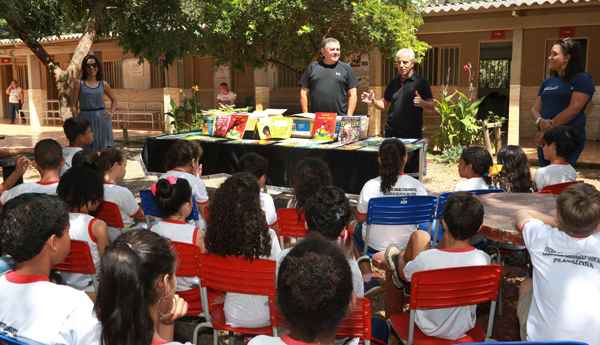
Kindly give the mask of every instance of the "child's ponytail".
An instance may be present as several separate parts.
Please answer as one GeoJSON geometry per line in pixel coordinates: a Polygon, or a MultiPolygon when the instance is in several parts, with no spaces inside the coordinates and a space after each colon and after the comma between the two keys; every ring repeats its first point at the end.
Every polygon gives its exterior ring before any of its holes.
{"type": "Polygon", "coordinates": [[[383,194],[388,193],[398,180],[398,177],[404,168],[404,161],[406,154],[406,149],[402,141],[395,139],[385,139],[379,147],[379,174],[381,178],[381,184],[380,189],[383,194]]]}
{"type": "Polygon", "coordinates": [[[168,217],[177,213],[183,204],[187,202],[191,202],[192,192],[191,188],[187,180],[171,176],[167,178],[161,179],[154,185],[151,188],[154,194],[157,205],[162,217],[168,217]]]}

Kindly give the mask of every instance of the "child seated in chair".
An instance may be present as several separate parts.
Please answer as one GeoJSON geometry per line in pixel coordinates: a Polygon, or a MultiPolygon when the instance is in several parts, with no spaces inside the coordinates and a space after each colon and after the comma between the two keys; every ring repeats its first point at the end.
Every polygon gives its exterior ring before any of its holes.
{"type": "MultiPolygon", "coordinates": [[[[191,188],[186,179],[171,176],[160,180],[150,187],[156,201],[156,204],[161,213],[162,220],[152,226],[151,231],[158,233],[160,235],[173,241],[195,245],[204,251],[204,242],[202,232],[194,225],[186,222],[186,219],[190,214],[192,210],[192,195],[191,188]]],[[[177,291],[183,291],[198,287],[199,283],[198,278],[186,277],[177,277],[177,291]]]]}
{"type": "Polygon", "coordinates": [[[517,212],[517,225],[522,234],[525,245],[530,255],[533,268],[533,280],[527,279],[521,284],[517,312],[521,328],[521,338],[533,341],[567,339],[581,341],[591,345],[599,345],[600,316],[598,312],[600,305],[600,234],[597,229],[600,219],[600,193],[592,185],[581,183],[569,187],[559,195],[556,202],[558,214],[556,218],[530,210],[521,210],[517,212]]]}
{"type": "Polygon", "coordinates": [[[576,180],[576,171],[569,163],[567,159],[576,149],[578,144],[575,136],[570,128],[565,126],[560,126],[549,129],[545,132],[543,138],[543,146],[542,148],[544,156],[551,164],[540,168],[536,171],[534,179],[537,190],[541,191],[545,186],[574,181],[576,180]]]}
{"type": "MultiPolygon", "coordinates": [[[[127,162],[121,151],[115,148],[108,148],[99,152],[95,155],[94,164],[96,168],[103,177],[104,181],[104,201],[113,203],[117,205],[119,209],[124,228],[128,228],[132,226],[137,222],[145,222],[145,217],[143,211],[137,202],[132,192],[127,188],[119,185],[122,181],[126,173],[126,168],[127,162]]],[[[109,225],[110,234],[112,239],[116,238],[122,230],[109,225]]]]}
{"type": "Polygon", "coordinates": [[[291,333],[282,337],[275,337],[260,335],[250,340],[249,345],[294,345],[307,344],[335,345],[336,329],[346,315],[352,300],[352,275],[346,258],[338,246],[316,235],[303,240],[293,248],[283,260],[279,268],[277,283],[277,301],[282,315],[291,333]]]}
{"type": "Polygon", "coordinates": [[[62,151],[63,151],[64,164],[61,170],[61,176],[69,169],[72,167],[72,159],[75,154],[92,143],[94,138],[93,133],[88,120],[82,117],[72,117],[65,120],[63,126],[63,131],[69,142],[68,146],[63,147],[62,151]]]}
{"type": "MultiPolygon", "coordinates": [[[[98,271],[101,258],[109,241],[107,226],[105,222],[90,215],[90,212],[94,212],[102,201],[104,193],[102,177],[96,171],[89,167],[72,167],[62,176],[57,189],[58,195],[66,204],[69,209],[69,234],[71,239],[82,241],[88,244],[94,265],[98,271]]],[[[77,289],[91,292],[95,290],[92,277],[84,274],[60,272],[65,283],[77,289]]]]}
{"type": "Polygon", "coordinates": [[[27,193],[10,200],[5,206],[0,217],[0,246],[3,254],[9,254],[16,263],[15,269],[0,277],[0,322],[17,329],[19,335],[46,344],[66,344],[70,345],[99,344],[100,325],[93,312],[93,303],[85,293],[64,285],[55,284],[49,281],[49,275],[52,267],[62,262],[70,251],[69,222],[69,215],[65,204],[56,196],[33,193],[27,193]]]}
{"type": "Polygon", "coordinates": [[[4,205],[13,198],[25,193],[41,193],[55,195],[60,176],[60,171],[64,162],[62,155],[62,148],[58,142],[52,139],[43,139],[36,143],[34,150],[34,166],[39,172],[41,176],[40,181],[36,182],[23,183],[3,192],[0,196],[0,204],[4,205]]]}
{"type": "Polygon", "coordinates": [[[167,172],[160,176],[160,178],[165,178],[169,176],[186,179],[190,185],[192,190],[192,195],[197,203],[200,214],[200,227],[203,231],[206,227],[205,221],[203,217],[205,213],[205,208],[208,207],[208,193],[205,185],[201,178],[202,170],[201,160],[203,152],[201,146],[197,143],[184,140],[176,140],[170,147],[166,156],[166,166],[167,172]]]}
{"type": "MultiPolygon", "coordinates": [[[[469,243],[470,238],[477,233],[483,222],[484,211],[483,206],[478,199],[466,192],[456,192],[449,196],[446,203],[443,220],[444,235],[440,247],[435,249],[429,249],[430,237],[427,232],[419,230],[413,233],[405,250],[393,245],[389,246],[385,253],[385,261],[391,273],[394,285],[400,289],[406,282],[410,282],[412,276],[415,272],[445,268],[484,265],[490,264],[490,257],[484,252],[474,248],[469,243]]],[[[459,307],[429,310],[417,310],[415,323],[423,333],[429,336],[453,340],[459,339],[475,326],[476,314],[476,305],[459,307]]]]}
{"type": "MultiPolygon", "coordinates": [[[[261,209],[258,182],[254,176],[249,173],[236,173],[230,177],[217,189],[209,207],[210,219],[205,236],[205,246],[208,253],[224,256],[238,256],[250,259],[266,259],[275,260],[281,250],[276,233],[268,227],[264,213],[261,209]]],[[[224,307],[225,320],[231,327],[245,327],[249,328],[264,327],[270,325],[270,317],[267,297],[236,293],[226,293],[224,307]]],[[[250,275],[247,279],[253,279],[250,275]]]]}
{"type": "MultiPolygon", "coordinates": [[[[349,201],[344,193],[340,188],[333,186],[324,186],[315,194],[306,201],[304,208],[305,219],[308,227],[308,235],[315,233],[319,233],[325,239],[340,246],[340,247],[347,257],[352,273],[353,290],[356,296],[363,297],[365,292],[363,278],[356,260],[353,255],[351,239],[349,238],[347,226],[349,225],[351,218],[351,209],[349,201]]],[[[280,253],[277,260],[279,264],[285,257],[290,252],[291,248],[287,248],[280,253]]]]}
{"type": "Polygon", "coordinates": [[[490,169],[493,164],[493,160],[489,152],[482,147],[478,146],[471,146],[463,149],[458,166],[458,171],[461,179],[455,187],[455,191],[468,191],[485,189],[489,189],[492,182],[490,175],[490,169]]]}
{"type": "Polygon", "coordinates": [[[323,186],[327,186],[332,184],[332,176],[328,165],[323,160],[316,158],[306,158],[302,160],[295,166],[292,184],[294,195],[287,205],[288,208],[295,208],[300,211],[302,210],[307,199],[313,195],[323,186]]]}
{"type": "Polygon", "coordinates": [[[267,179],[268,163],[267,159],[260,155],[252,152],[243,155],[239,161],[239,167],[241,172],[248,172],[254,175],[258,180],[261,191],[260,194],[261,207],[265,213],[267,224],[272,228],[276,227],[277,223],[277,215],[275,205],[272,196],[265,192],[265,188],[267,179]]]}
{"type": "MultiPolygon", "coordinates": [[[[383,141],[379,148],[379,176],[366,182],[361,191],[357,209],[357,221],[366,220],[369,201],[373,198],[387,196],[404,196],[427,195],[428,193],[424,185],[416,179],[403,173],[407,158],[406,146],[398,139],[392,138],[383,141]]],[[[416,225],[374,225],[370,227],[367,241],[370,248],[375,251],[383,251],[391,244],[396,244],[401,247],[405,247],[411,235],[416,229],[416,225]]],[[[365,245],[366,225],[362,225],[362,231],[354,231],[354,240],[358,251],[362,254],[365,245]]]]}

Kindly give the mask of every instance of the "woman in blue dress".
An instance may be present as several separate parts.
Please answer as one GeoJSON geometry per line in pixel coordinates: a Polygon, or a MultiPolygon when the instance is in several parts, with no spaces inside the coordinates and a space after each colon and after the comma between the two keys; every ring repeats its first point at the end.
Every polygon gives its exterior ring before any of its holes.
{"type": "Polygon", "coordinates": [[[552,47],[548,60],[548,64],[550,71],[550,77],[543,82],[539,90],[535,104],[531,110],[538,129],[536,139],[539,163],[542,167],[551,163],[544,158],[542,148],[542,139],[544,131],[557,126],[564,125],[570,127],[575,134],[578,142],[576,150],[568,158],[569,163],[574,166],[585,146],[586,134],[585,126],[586,122],[585,110],[595,91],[594,83],[590,74],[586,73],[580,46],[578,42],[570,38],[558,40],[552,47]]]}
{"type": "Polygon", "coordinates": [[[103,80],[102,67],[101,61],[95,55],[88,55],[83,59],[81,73],[81,80],[74,87],[74,103],[75,109],[79,108],[79,115],[89,121],[92,130],[94,134],[94,140],[89,148],[93,150],[100,150],[109,147],[114,146],[111,115],[115,113],[117,106],[117,101],[113,93],[109,84],[103,80]],[[110,113],[106,111],[104,100],[105,95],[110,99],[111,103],[110,113]]]}

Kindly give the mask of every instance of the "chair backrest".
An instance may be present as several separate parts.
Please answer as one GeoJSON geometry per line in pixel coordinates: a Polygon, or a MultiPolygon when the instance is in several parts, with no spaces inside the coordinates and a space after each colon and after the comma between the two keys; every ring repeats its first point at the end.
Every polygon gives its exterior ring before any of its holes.
{"type": "Polygon", "coordinates": [[[77,273],[91,275],[95,275],[96,271],[88,244],[84,241],[75,240],[71,240],[71,245],[70,252],[63,262],[53,267],[56,270],[64,272],[77,273]]]}
{"type": "MultiPolygon", "coordinates": [[[[444,192],[439,195],[436,208],[435,219],[442,219],[444,212],[445,204],[448,198],[453,192],[444,192]]],[[[483,189],[466,191],[474,195],[481,195],[493,193],[501,193],[505,191],[501,189],[494,188],[492,189],[483,189]]]]}
{"type": "Polygon", "coordinates": [[[580,181],[569,181],[571,182],[566,182],[550,185],[544,186],[540,192],[540,193],[557,195],[561,193],[569,187],[575,184],[580,183],[582,182],[580,181]]]}
{"type": "Polygon", "coordinates": [[[26,338],[18,336],[13,336],[7,332],[3,330],[0,329],[0,345],[42,345],[42,343],[26,338]]]}
{"type": "MultiPolygon", "coordinates": [[[[203,293],[206,297],[206,289],[211,289],[224,292],[231,292],[247,294],[268,296],[269,310],[270,310],[271,326],[275,329],[277,324],[275,312],[276,278],[276,262],[273,260],[258,259],[250,260],[243,257],[229,256],[223,256],[212,254],[201,254],[200,261],[200,276],[203,293]]],[[[206,311],[204,316],[209,320],[208,308],[202,308],[206,311]]]]}
{"type": "Polygon", "coordinates": [[[353,304],[352,309],[349,314],[342,321],[338,326],[336,332],[336,336],[341,337],[358,337],[364,340],[365,345],[369,343],[372,338],[372,312],[370,300],[366,298],[358,298],[355,304],[353,304]]]}
{"type": "Polygon", "coordinates": [[[302,212],[298,213],[298,210],[295,208],[281,208],[277,210],[277,222],[278,228],[277,232],[279,236],[288,237],[301,238],[306,236],[307,232],[307,227],[305,221],[304,213],[302,212]]]}
{"type": "Polygon", "coordinates": [[[411,288],[410,309],[432,309],[453,307],[478,304],[488,301],[495,301],[497,297],[500,282],[501,268],[499,265],[485,265],[483,266],[471,266],[441,269],[422,271],[414,273],[411,279],[411,288]]]}
{"type": "Polygon", "coordinates": [[[106,201],[102,201],[97,209],[95,213],[95,217],[104,221],[109,226],[115,228],[124,228],[125,226],[123,222],[119,207],[118,205],[112,202],[106,201]]]}
{"type": "MultiPolygon", "coordinates": [[[[148,216],[161,217],[161,213],[156,203],[154,196],[150,190],[147,189],[140,191],[140,196],[141,206],[144,212],[144,214],[148,216]]],[[[194,198],[192,198],[192,210],[190,214],[187,218],[187,220],[192,220],[197,221],[200,219],[198,207],[196,202],[194,198]]]]}
{"type": "Polygon", "coordinates": [[[200,268],[199,264],[202,253],[201,254],[200,248],[195,245],[181,242],[172,241],[171,243],[176,253],[177,257],[176,277],[200,277],[200,268]]]}
{"type": "Polygon", "coordinates": [[[393,197],[383,197],[373,198],[369,200],[367,215],[367,224],[394,225],[418,224],[423,223],[432,222],[436,206],[437,198],[433,196],[395,196],[393,197]]]}
{"type": "Polygon", "coordinates": [[[500,193],[504,192],[504,190],[496,188],[492,188],[488,189],[483,189],[473,190],[467,191],[470,193],[474,195],[481,195],[495,193],[500,193]]]}

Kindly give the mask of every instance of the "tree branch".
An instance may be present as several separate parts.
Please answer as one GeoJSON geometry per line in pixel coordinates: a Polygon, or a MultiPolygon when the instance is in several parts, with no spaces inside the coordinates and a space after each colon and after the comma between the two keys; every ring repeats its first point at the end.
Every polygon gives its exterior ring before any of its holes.
{"type": "Polygon", "coordinates": [[[26,30],[22,28],[18,19],[8,15],[5,19],[8,25],[12,31],[18,35],[18,36],[23,42],[34,54],[41,62],[45,65],[49,67],[55,64],[54,62],[47,52],[39,42],[30,36],[26,30]]]}
{"type": "Polygon", "coordinates": [[[271,58],[266,58],[265,61],[272,64],[280,66],[286,69],[295,73],[301,73],[302,71],[289,64],[282,62],[282,61],[271,58]]]}

